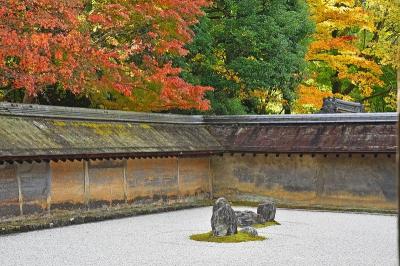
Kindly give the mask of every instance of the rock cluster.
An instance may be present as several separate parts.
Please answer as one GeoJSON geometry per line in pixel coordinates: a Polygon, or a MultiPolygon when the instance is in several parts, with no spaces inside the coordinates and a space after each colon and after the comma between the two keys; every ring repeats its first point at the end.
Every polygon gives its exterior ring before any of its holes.
{"type": "Polygon", "coordinates": [[[211,224],[212,230],[214,236],[223,236],[235,234],[237,233],[237,219],[235,213],[231,207],[228,201],[224,198],[219,198],[215,203],[213,207],[213,212],[211,220],[211,224]]]}
{"type": "Polygon", "coordinates": [[[212,230],[214,236],[223,236],[235,234],[237,233],[237,226],[245,227],[241,231],[245,232],[251,235],[256,236],[258,235],[257,230],[249,226],[256,224],[262,224],[268,221],[273,221],[275,217],[276,209],[274,202],[270,201],[265,201],[259,204],[257,209],[257,213],[250,211],[234,211],[227,200],[224,198],[218,198],[213,207],[213,212],[211,220],[211,224],[212,230]]]}

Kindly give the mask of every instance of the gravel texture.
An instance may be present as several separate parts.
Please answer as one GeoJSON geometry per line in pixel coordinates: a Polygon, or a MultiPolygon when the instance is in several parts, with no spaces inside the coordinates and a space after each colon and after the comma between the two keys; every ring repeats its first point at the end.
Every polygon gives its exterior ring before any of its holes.
{"type": "MultiPolygon", "coordinates": [[[[211,207],[201,208],[128,218],[18,234],[0,237],[0,266],[15,265],[188,265],[367,265],[398,265],[397,236],[397,216],[323,212],[277,209],[276,219],[282,225],[258,229],[259,235],[268,237],[266,241],[228,244],[197,242],[189,239],[189,235],[210,231],[211,207]]],[[[254,208],[234,207],[235,210],[257,210],[254,208]]]]}

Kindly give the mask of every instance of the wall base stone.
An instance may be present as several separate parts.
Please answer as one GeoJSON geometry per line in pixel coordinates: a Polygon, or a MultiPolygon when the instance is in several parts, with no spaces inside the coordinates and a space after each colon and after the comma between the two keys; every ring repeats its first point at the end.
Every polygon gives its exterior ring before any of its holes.
{"type": "Polygon", "coordinates": [[[122,205],[109,208],[99,208],[90,210],[78,209],[68,211],[66,210],[55,210],[50,214],[46,214],[26,215],[0,220],[0,235],[4,235],[13,233],[54,228],[59,227],[93,222],[130,217],[141,215],[150,214],[194,208],[203,207],[212,205],[212,201],[208,200],[201,201],[182,203],[176,203],[168,205],[151,204],[143,206],[122,205]]]}

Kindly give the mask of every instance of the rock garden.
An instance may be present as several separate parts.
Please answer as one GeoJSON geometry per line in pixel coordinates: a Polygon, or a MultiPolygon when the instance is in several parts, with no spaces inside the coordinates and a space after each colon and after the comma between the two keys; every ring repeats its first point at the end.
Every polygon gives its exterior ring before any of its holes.
{"type": "Polygon", "coordinates": [[[212,231],[207,233],[191,235],[190,239],[197,241],[201,241],[223,243],[232,243],[252,241],[261,241],[267,238],[259,235],[256,229],[274,225],[279,225],[279,223],[275,221],[276,207],[275,203],[271,201],[264,201],[259,204],[257,208],[257,213],[248,210],[242,211],[234,211],[227,199],[220,197],[222,198],[217,199],[213,207],[211,221],[211,227],[212,231]]]}

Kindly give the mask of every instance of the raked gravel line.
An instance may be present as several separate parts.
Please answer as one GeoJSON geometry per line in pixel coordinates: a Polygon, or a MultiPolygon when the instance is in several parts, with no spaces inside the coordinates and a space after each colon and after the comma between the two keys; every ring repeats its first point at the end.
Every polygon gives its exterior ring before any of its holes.
{"type": "MultiPolygon", "coordinates": [[[[18,234],[0,237],[0,266],[18,265],[165,265],[324,265],[398,265],[397,236],[397,216],[309,211],[278,209],[276,218],[282,225],[259,229],[260,234],[268,237],[267,241],[227,244],[196,242],[189,239],[190,234],[210,231],[211,207],[201,208],[128,218],[18,234]]],[[[241,210],[254,208],[234,207],[241,210]]]]}

